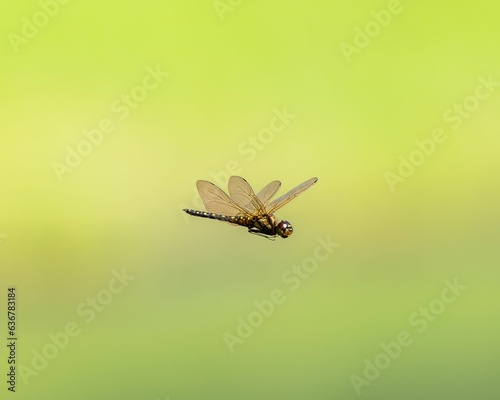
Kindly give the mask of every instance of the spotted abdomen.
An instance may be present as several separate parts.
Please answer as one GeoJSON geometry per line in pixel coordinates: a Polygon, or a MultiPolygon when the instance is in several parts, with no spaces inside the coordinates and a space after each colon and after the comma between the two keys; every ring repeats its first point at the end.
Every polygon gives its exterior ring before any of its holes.
{"type": "Polygon", "coordinates": [[[205,218],[214,219],[244,226],[248,226],[251,225],[251,221],[247,217],[243,216],[227,216],[219,214],[212,213],[190,209],[182,209],[187,213],[191,215],[200,217],[205,218]]]}

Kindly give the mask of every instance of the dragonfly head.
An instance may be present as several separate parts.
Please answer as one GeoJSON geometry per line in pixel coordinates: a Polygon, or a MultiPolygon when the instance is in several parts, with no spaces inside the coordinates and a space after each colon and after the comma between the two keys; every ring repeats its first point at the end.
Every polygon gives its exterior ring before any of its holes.
{"type": "Polygon", "coordinates": [[[293,228],[291,224],[287,221],[283,220],[278,223],[278,224],[276,228],[276,233],[283,238],[286,238],[290,236],[293,232],[293,228]]]}

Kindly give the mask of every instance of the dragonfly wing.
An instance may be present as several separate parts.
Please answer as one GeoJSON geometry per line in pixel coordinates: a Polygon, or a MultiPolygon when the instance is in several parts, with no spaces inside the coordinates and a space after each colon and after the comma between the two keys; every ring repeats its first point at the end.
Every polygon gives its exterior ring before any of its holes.
{"type": "Polygon", "coordinates": [[[255,194],[253,190],[249,184],[244,178],[237,176],[231,176],[229,180],[228,187],[229,192],[230,196],[234,203],[235,203],[250,213],[254,215],[261,215],[265,214],[265,209],[261,201],[255,194]]]}
{"type": "Polygon", "coordinates": [[[225,192],[212,183],[204,180],[199,180],[197,183],[198,192],[208,212],[218,214],[230,216],[235,216],[239,214],[248,214],[248,211],[235,203],[225,192]]]}
{"type": "Polygon", "coordinates": [[[275,181],[271,182],[262,189],[257,195],[257,196],[264,206],[266,206],[269,201],[276,193],[279,189],[281,185],[281,181],[275,181]]]}
{"type": "Polygon", "coordinates": [[[296,187],[273,201],[267,206],[268,212],[269,214],[273,214],[277,210],[286,204],[293,199],[316,183],[318,179],[316,178],[311,178],[296,187]]]}

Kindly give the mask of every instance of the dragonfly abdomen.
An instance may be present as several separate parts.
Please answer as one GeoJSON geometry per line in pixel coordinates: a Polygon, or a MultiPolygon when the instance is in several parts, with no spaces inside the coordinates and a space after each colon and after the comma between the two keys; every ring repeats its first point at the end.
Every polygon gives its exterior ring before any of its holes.
{"type": "Polygon", "coordinates": [[[191,215],[200,217],[205,218],[214,219],[228,222],[240,225],[247,226],[249,225],[249,221],[247,217],[241,216],[227,216],[219,214],[212,213],[190,209],[182,209],[187,213],[191,215]]]}

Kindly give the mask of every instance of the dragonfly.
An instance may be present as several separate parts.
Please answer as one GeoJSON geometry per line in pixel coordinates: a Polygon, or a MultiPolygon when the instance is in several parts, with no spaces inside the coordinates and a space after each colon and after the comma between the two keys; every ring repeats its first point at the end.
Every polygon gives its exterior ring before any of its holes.
{"type": "Polygon", "coordinates": [[[240,176],[230,176],[228,183],[229,195],[214,184],[205,180],[198,180],[196,184],[198,192],[207,211],[201,211],[190,209],[182,209],[187,213],[193,216],[218,220],[247,227],[249,233],[265,237],[272,240],[277,236],[288,238],[293,232],[293,226],[287,220],[278,220],[273,214],[279,209],[303,192],[308,189],[319,180],[315,177],[307,180],[283,195],[271,201],[281,186],[281,182],[276,180],[271,182],[256,194],[248,182],[240,176]]]}

